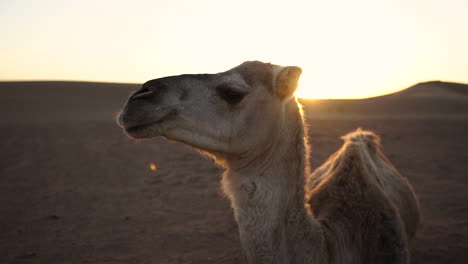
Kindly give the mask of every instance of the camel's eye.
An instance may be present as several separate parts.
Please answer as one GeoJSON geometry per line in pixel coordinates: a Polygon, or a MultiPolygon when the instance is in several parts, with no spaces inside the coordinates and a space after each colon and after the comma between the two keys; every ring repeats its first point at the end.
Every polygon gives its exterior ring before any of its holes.
{"type": "Polygon", "coordinates": [[[220,97],[229,104],[231,105],[235,105],[239,103],[245,96],[247,92],[240,91],[236,89],[230,87],[224,86],[221,86],[217,87],[217,92],[220,97]]]}

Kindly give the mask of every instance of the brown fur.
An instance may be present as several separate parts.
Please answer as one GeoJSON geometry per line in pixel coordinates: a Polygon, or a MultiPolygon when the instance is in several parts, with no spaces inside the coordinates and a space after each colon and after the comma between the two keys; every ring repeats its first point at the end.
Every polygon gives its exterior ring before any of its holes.
{"type": "MultiPolygon", "coordinates": [[[[342,148],[330,157],[328,161],[310,177],[316,181],[308,194],[308,205],[314,216],[322,223],[326,230],[325,235],[329,245],[329,253],[333,258],[332,263],[405,263],[409,262],[408,237],[414,235],[413,225],[407,235],[405,231],[405,223],[399,213],[399,209],[385,191],[381,177],[387,177],[383,166],[391,167],[391,164],[384,164],[387,160],[382,160],[378,136],[368,131],[358,130],[343,137],[345,142],[342,148]]],[[[413,201],[405,206],[413,206],[417,202],[406,180],[394,178],[394,185],[406,185],[407,194],[407,200],[413,201]]],[[[417,219],[407,222],[412,225],[418,221],[418,208],[412,208],[417,219]]]]}
{"type": "Polygon", "coordinates": [[[342,137],[345,142],[341,149],[330,156],[331,157],[308,178],[307,190],[314,189],[317,184],[324,181],[324,178],[329,177],[333,168],[330,168],[331,165],[353,153],[360,153],[355,151],[358,149],[364,150],[369,155],[362,157],[356,162],[362,162],[362,165],[366,165],[364,170],[372,182],[380,187],[386,198],[390,200],[393,206],[395,206],[400,217],[403,221],[407,237],[411,239],[415,234],[420,221],[419,205],[415,194],[407,179],[402,176],[384,154],[381,150],[380,137],[372,132],[359,129],[354,132],[342,137]]]}

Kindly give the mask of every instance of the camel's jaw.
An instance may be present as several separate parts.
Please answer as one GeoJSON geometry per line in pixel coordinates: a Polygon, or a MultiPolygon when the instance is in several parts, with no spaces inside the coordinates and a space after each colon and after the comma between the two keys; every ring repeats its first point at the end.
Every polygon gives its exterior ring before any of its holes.
{"type": "Polygon", "coordinates": [[[120,127],[122,127],[128,136],[134,139],[139,139],[150,138],[164,135],[163,134],[163,128],[165,127],[164,123],[169,119],[175,115],[175,111],[169,111],[160,118],[156,119],[152,121],[136,122],[129,122],[125,112],[121,113],[117,121],[120,127]]]}
{"type": "Polygon", "coordinates": [[[130,137],[134,139],[139,139],[150,138],[162,135],[160,131],[161,131],[161,126],[157,123],[159,122],[155,122],[153,123],[138,125],[130,127],[124,127],[126,134],[130,137]]]}

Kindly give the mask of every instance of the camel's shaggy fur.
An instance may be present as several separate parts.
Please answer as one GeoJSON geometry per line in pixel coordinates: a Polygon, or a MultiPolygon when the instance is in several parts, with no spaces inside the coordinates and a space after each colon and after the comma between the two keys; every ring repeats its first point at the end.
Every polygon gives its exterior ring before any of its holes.
{"type": "Polygon", "coordinates": [[[401,176],[381,151],[379,137],[372,132],[359,129],[343,137],[344,143],[340,150],[330,156],[330,158],[309,177],[307,186],[307,203],[313,216],[324,224],[330,252],[333,257],[332,263],[409,263],[408,241],[414,236],[419,220],[419,207],[414,192],[406,179],[401,176]]]}
{"type": "Polygon", "coordinates": [[[344,137],[345,142],[342,148],[308,178],[306,186],[304,176],[309,175],[307,134],[301,107],[293,97],[302,70],[297,67],[286,67],[258,62],[246,62],[228,71],[216,74],[184,75],[158,79],[145,83],[142,89],[131,95],[119,118],[119,123],[129,135],[135,138],[145,138],[159,136],[187,144],[214,157],[219,165],[226,169],[222,179],[223,190],[230,199],[239,228],[243,253],[246,263],[409,263],[408,240],[413,236],[419,221],[419,212],[415,196],[406,179],[402,178],[381,152],[378,137],[371,132],[359,130],[344,137]]]}

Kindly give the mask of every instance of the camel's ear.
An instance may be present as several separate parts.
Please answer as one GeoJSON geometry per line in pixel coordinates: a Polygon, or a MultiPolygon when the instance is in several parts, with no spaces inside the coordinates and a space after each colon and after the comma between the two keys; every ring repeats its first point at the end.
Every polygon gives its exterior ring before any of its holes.
{"type": "Polygon", "coordinates": [[[302,72],[302,68],[295,66],[289,66],[287,67],[281,67],[278,69],[276,69],[275,92],[278,97],[282,100],[292,97],[298,85],[299,78],[302,72]]]}

